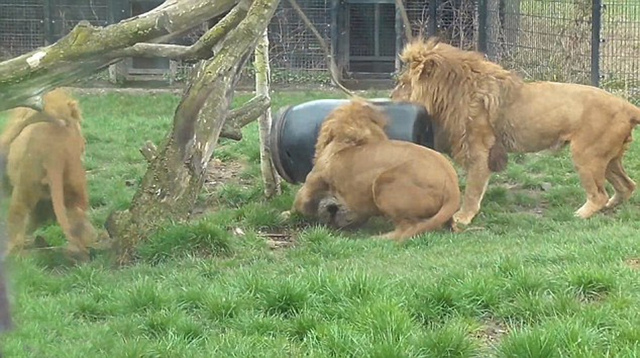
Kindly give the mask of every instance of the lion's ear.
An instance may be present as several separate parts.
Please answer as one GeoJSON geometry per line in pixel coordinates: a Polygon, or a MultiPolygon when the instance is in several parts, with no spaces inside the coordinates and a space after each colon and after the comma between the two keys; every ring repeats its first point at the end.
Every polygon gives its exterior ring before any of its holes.
{"type": "Polygon", "coordinates": [[[67,102],[67,104],[69,108],[71,117],[79,122],[82,120],[81,111],[76,100],[71,100],[67,102]]]}
{"type": "Polygon", "coordinates": [[[330,142],[334,140],[335,135],[332,129],[333,128],[324,128],[320,133],[315,146],[315,156],[318,156],[330,143],[330,142]]]}

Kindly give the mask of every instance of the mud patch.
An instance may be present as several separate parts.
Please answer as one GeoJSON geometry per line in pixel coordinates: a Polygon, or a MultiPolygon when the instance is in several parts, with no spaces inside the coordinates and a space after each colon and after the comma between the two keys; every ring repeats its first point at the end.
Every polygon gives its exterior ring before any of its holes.
{"type": "Polygon", "coordinates": [[[241,174],[245,171],[247,164],[237,161],[222,161],[216,158],[214,158],[208,162],[207,171],[203,188],[206,194],[214,194],[222,185],[232,183],[238,184],[244,188],[247,188],[251,185],[250,180],[241,178],[241,174]]]}
{"type": "Polygon", "coordinates": [[[640,270],[640,258],[633,258],[631,259],[627,259],[625,262],[626,266],[634,270],[640,270]]]}
{"type": "Polygon", "coordinates": [[[479,330],[475,332],[475,337],[481,341],[484,344],[490,347],[494,347],[498,345],[501,340],[505,335],[509,333],[508,328],[504,323],[490,319],[485,321],[483,326],[479,330]]]}
{"type": "Polygon", "coordinates": [[[242,179],[242,175],[248,164],[238,161],[222,161],[218,158],[214,158],[209,161],[202,190],[202,194],[207,198],[197,203],[192,213],[192,218],[196,218],[209,213],[215,212],[217,207],[214,200],[219,190],[223,185],[230,184],[234,184],[238,185],[244,189],[248,189],[251,185],[251,179],[242,179]]]}
{"type": "Polygon", "coordinates": [[[273,250],[293,247],[296,243],[295,238],[295,233],[284,230],[280,232],[259,232],[258,235],[264,238],[269,248],[273,250]]]}

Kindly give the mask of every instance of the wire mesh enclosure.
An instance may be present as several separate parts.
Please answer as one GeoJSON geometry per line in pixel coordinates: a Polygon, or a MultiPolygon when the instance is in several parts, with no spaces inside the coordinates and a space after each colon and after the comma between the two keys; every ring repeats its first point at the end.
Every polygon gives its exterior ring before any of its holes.
{"type": "Polygon", "coordinates": [[[44,7],[41,0],[3,0],[0,4],[0,59],[4,59],[13,57],[29,51],[40,46],[44,43],[44,7]]]}
{"type": "Polygon", "coordinates": [[[348,68],[349,72],[380,73],[392,73],[395,69],[396,39],[395,5],[384,3],[355,3],[347,5],[348,15],[348,68]]]}
{"type": "MultiPolygon", "coordinates": [[[[413,34],[436,35],[455,46],[483,51],[492,59],[520,73],[527,79],[562,81],[597,85],[635,95],[638,90],[640,74],[640,3],[621,0],[404,0],[413,34]]],[[[300,6],[331,47],[341,75],[346,79],[359,73],[364,78],[374,78],[377,74],[390,78],[398,68],[397,54],[405,42],[401,17],[393,0],[297,0],[300,6]]],[[[52,42],[69,32],[81,19],[96,25],[106,25],[160,5],[163,0],[1,0],[0,5],[0,59],[16,56],[52,42]]],[[[329,78],[325,56],[318,41],[286,1],[282,1],[269,26],[270,52],[273,83],[328,82],[329,78]]],[[[131,59],[126,63],[133,69],[152,69],[164,73],[176,69],[166,61],[131,59]]],[[[189,46],[216,21],[197,28],[174,42],[189,46]]],[[[180,79],[187,78],[191,63],[177,65],[180,79]]],[[[245,74],[250,78],[252,71],[250,65],[245,74]]]]}
{"type": "Polygon", "coordinates": [[[57,40],[66,34],[81,20],[89,21],[93,26],[103,26],[109,24],[109,4],[108,0],[94,1],[60,0],[47,0],[43,1],[48,11],[44,12],[50,16],[45,21],[45,40],[50,43],[57,40]]]}
{"type": "MultiPolygon", "coordinates": [[[[301,69],[318,70],[326,68],[324,55],[321,47],[311,31],[305,25],[287,1],[282,1],[269,26],[270,56],[273,67],[283,69],[301,69]]],[[[330,1],[322,0],[307,0],[299,2],[306,15],[315,25],[325,41],[329,41],[330,33],[330,1]]]]}
{"type": "Polygon", "coordinates": [[[553,0],[541,1],[519,0],[507,0],[501,4],[492,0],[488,0],[486,17],[487,25],[487,53],[490,58],[499,62],[508,68],[517,70],[527,78],[533,79],[580,83],[589,83],[591,67],[591,16],[592,12],[591,0],[553,0]]]}
{"type": "Polygon", "coordinates": [[[602,15],[599,50],[599,68],[600,84],[604,87],[614,90],[622,90],[626,94],[638,96],[640,88],[640,3],[635,1],[615,0],[607,0],[602,3],[602,15]]]}

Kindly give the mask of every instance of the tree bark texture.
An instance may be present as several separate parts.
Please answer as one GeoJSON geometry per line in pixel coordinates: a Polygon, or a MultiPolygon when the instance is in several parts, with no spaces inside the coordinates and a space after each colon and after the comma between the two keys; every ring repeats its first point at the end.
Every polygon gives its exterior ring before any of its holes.
{"type": "Polygon", "coordinates": [[[135,258],[136,248],[140,241],[145,239],[168,219],[180,221],[188,218],[203,184],[206,169],[229,111],[237,78],[239,73],[276,10],[279,0],[254,0],[245,17],[238,25],[227,34],[214,51],[216,55],[211,60],[202,61],[194,72],[174,115],[174,123],[173,130],[164,144],[150,164],[139,189],[133,198],[130,210],[112,213],[107,223],[108,233],[118,241],[118,262],[123,265],[135,258]]]}
{"type": "Polygon", "coordinates": [[[221,137],[238,141],[242,139],[242,134],[241,130],[243,127],[256,120],[261,114],[270,109],[270,98],[266,96],[256,96],[249,100],[242,106],[229,112],[227,119],[224,124],[220,135],[221,137]]]}
{"type": "MultiPolygon", "coordinates": [[[[260,158],[261,172],[264,188],[264,194],[266,198],[270,198],[281,193],[280,182],[279,177],[276,173],[269,147],[269,137],[272,121],[270,107],[258,118],[259,126],[260,150],[260,158]]],[[[255,75],[256,89],[256,96],[266,96],[270,101],[270,81],[269,50],[268,30],[265,30],[256,46],[254,63],[256,71],[255,75]]]]}
{"type": "MultiPolygon", "coordinates": [[[[136,51],[122,51],[141,42],[159,42],[180,34],[207,20],[225,13],[232,9],[238,0],[168,0],[160,6],[144,14],[104,27],[95,27],[83,20],[67,35],[53,44],[0,63],[0,111],[19,106],[26,106],[39,109],[42,105],[40,96],[45,92],[56,87],[67,85],[115,62],[129,53],[141,55],[149,51],[153,56],[168,57],[179,57],[174,46],[170,45],[151,44],[139,45],[144,49],[136,51]]],[[[225,23],[226,27],[219,27],[213,31],[196,46],[182,49],[188,55],[205,55],[210,53],[213,42],[223,37],[242,17],[243,6],[239,6],[227,15],[234,15],[225,23]]]]}

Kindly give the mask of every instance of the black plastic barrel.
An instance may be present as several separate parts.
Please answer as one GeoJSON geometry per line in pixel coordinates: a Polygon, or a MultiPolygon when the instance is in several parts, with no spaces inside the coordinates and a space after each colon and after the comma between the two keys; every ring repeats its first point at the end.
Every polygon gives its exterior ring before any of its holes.
{"type": "MultiPolygon", "coordinates": [[[[320,127],[330,112],[336,108],[349,102],[349,99],[324,99],[311,101],[281,109],[273,120],[269,144],[276,170],[281,177],[288,182],[294,184],[304,182],[313,165],[312,161],[315,153],[315,145],[320,127]]],[[[389,118],[389,122],[385,130],[390,139],[409,141],[432,149],[434,145],[434,129],[432,119],[424,106],[405,102],[394,102],[387,99],[373,99],[369,101],[378,105],[385,111],[389,118]]]]}

